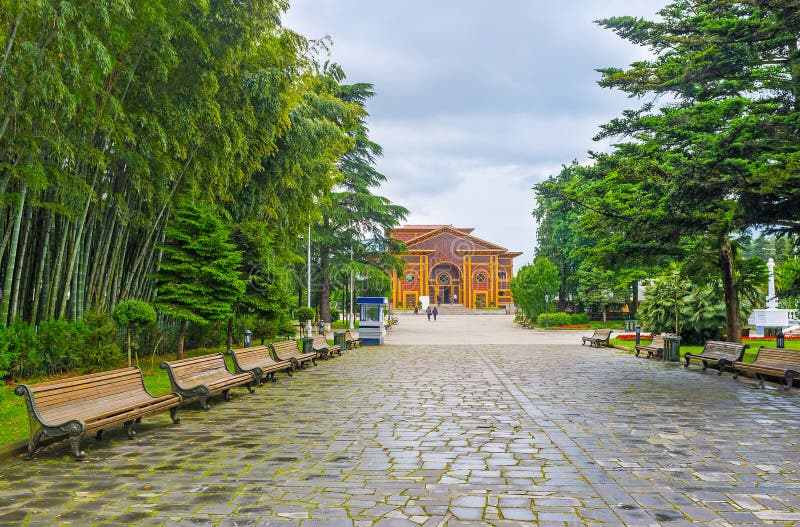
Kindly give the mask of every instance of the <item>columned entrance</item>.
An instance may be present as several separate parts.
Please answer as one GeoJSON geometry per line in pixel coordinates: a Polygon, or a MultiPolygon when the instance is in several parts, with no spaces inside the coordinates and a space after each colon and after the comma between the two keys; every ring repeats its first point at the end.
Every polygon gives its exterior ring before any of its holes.
{"type": "Polygon", "coordinates": [[[442,263],[435,266],[431,271],[429,278],[429,289],[432,293],[431,298],[431,303],[446,304],[456,303],[460,302],[462,285],[461,272],[457,266],[451,263],[442,263]]]}
{"type": "Polygon", "coordinates": [[[513,274],[513,259],[523,253],[509,251],[505,248],[471,235],[473,228],[456,228],[451,225],[409,225],[394,229],[392,237],[406,244],[408,251],[400,256],[406,264],[402,273],[392,272],[392,302],[395,308],[410,309],[426,296],[432,304],[446,305],[454,303],[469,309],[481,308],[485,309],[506,307],[513,302],[510,292],[510,279],[513,274]]]}

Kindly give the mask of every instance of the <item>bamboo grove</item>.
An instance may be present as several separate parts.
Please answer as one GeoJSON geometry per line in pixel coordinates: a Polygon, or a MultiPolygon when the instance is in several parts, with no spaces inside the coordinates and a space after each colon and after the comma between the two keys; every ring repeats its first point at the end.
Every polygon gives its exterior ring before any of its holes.
{"type": "Polygon", "coordinates": [[[209,204],[225,222],[243,255],[242,278],[268,260],[271,273],[293,264],[290,251],[307,227],[319,203],[342,182],[341,160],[365,129],[363,101],[349,101],[342,93],[343,72],[335,65],[319,65],[316,58],[328,43],[308,39],[282,26],[281,17],[289,5],[283,0],[248,1],[100,0],[95,2],[0,0],[0,285],[2,289],[1,325],[20,320],[31,324],[58,319],[80,320],[88,311],[107,312],[126,299],[154,300],[157,273],[175,204],[183,201],[209,204]]]}

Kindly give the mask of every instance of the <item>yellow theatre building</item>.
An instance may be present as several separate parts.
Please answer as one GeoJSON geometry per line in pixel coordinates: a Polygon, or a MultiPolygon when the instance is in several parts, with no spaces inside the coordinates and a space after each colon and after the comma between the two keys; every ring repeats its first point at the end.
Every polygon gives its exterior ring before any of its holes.
{"type": "Polygon", "coordinates": [[[451,225],[407,225],[393,230],[392,237],[406,243],[408,252],[399,256],[407,263],[403,273],[392,272],[393,305],[398,308],[413,308],[422,297],[428,297],[430,303],[451,304],[461,304],[470,309],[480,308],[503,307],[513,303],[510,290],[510,281],[513,274],[513,260],[522,252],[510,252],[505,248],[471,235],[475,228],[456,228],[451,225]]]}

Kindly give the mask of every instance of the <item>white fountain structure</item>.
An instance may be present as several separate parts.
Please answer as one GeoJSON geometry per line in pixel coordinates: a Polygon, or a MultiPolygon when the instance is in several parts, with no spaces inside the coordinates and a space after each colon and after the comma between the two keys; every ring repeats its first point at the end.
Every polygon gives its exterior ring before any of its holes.
{"type": "Polygon", "coordinates": [[[748,324],[755,329],[754,336],[774,336],[777,331],[790,325],[790,320],[795,319],[795,310],[778,308],[778,302],[775,290],[774,275],[774,260],[769,258],[767,264],[769,274],[768,289],[768,293],[766,297],[766,309],[755,309],[748,320],[748,324]]]}

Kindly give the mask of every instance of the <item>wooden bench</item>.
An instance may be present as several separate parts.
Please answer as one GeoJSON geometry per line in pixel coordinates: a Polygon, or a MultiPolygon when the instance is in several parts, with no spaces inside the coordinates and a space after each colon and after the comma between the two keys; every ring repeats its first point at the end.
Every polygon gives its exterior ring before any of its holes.
{"type": "Polygon", "coordinates": [[[276,342],[269,344],[271,354],[273,359],[278,361],[285,360],[289,360],[294,364],[294,369],[303,368],[310,362],[316,366],[317,353],[313,351],[305,353],[300,350],[297,343],[293,338],[289,340],[276,342]]]}
{"type": "Polygon", "coordinates": [[[586,337],[587,336],[582,337],[582,345],[585,345],[586,342],[589,342],[591,346],[597,347],[601,347],[603,344],[608,345],[612,331],[611,329],[607,329],[601,328],[594,331],[593,335],[586,337]]]}
{"type": "Polygon", "coordinates": [[[662,334],[660,335],[653,336],[649,344],[645,345],[639,345],[635,346],[635,354],[638,358],[642,352],[646,353],[646,358],[654,357],[659,359],[663,357],[663,353],[666,346],[665,339],[667,335],[662,334]]]}
{"type": "Polygon", "coordinates": [[[361,337],[357,338],[353,337],[348,328],[345,333],[345,342],[348,349],[352,349],[361,346],[361,337]]]}
{"type": "Polygon", "coordinates": [[[208,409],[207,399],[220,393],[228,402],[231,398],[229,394],[230,389],[245,384],[251,393],[254,391],[255,375],[251,372],[233,374],[227,368],[223,353],[214,353],[203,356],[172,361],[165,361],[161,363],[161,368],[167,370],[173,390],[183,397],[184,402],[199,400],[204,409],[208,409]]]}
{"type": "Polygon", "coordinates": [[[329,345],[324,335],[317,335],[314,339],[312,345],[312,349],[321,357],[325,359],[330,358],[335,353],[341,356],[341,345],[329,345]]]}
{"type": "Polygon", "coordinates": [[[252,372],[255,377],[255,381],[257,385],[261,386],[264,379],[271,379],[273,382],[277,380],[275,376],[277,372],[286,371],[290,376],[294,366],[291,360],[283,360],[277,361],[272,358],[268,345],[262,345],[253,347],[231,350],[229,352],[233,360],[235,373],[241,373],[252,372]]]}
{"type": "Polygon", "coordinates": [[[776,377],[783,378],[785,391],[791,387],[795,378],[800,377],[800,350],[796,350],[781,348],[769,348],[761,346],[753,363],[746,363],[739,361],[733,363],[734,378],[738,378],[740,373],[754,373],[759,381],[760,387],[764,387],[765,377],[776,377]]]}
{"type": "Polygon", "coordinates": [[[702,352],[697,354],[688,352],[684,356],[684,367],[688,367],[691,360],[697,360],[702,362],[704,371],[708,368],[709,363],[715,363],[718,371],[718,375],[721,375],[726,367],[729,367],[736,362],[742,361],[745,349],[750,345],[728,342],[708,340],[705,344],[702,352]]]}
{"type": "Polygon", "coordinates": [[[80,443],[85,434],[95,431],[98,441],[102,436],[103,429],[123,423],[129,439],[135,436],[134,424],[139,422],[143,416],[168,408],[174,424],[180,422],[175,413],[182,399],[176,392],[155,398],[145,387],[139,367],[132,367],[30,385],[21,384],[15,388],[15,394],[25,397],[29,418],[30,434],[26,459],[30,459],[44,437],[68,436],[74,459],[81,460],[87,456],[80,449],[80,443]]]}

